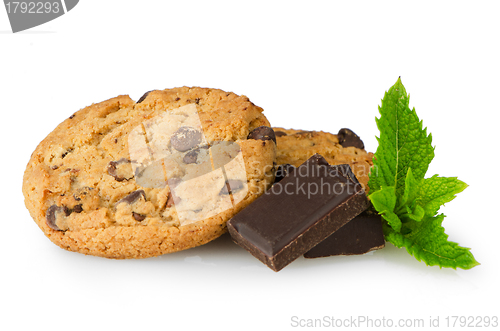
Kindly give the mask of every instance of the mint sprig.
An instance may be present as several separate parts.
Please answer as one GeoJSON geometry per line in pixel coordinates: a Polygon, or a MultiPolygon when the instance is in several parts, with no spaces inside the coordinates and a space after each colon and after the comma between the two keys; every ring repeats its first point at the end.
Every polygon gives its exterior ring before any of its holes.
{"type": "Polygon", "coordinates": [[[399,248],[403,247],[418,260],[430,265],[445,267],[469,269],[479,264],[474,258],[469,249],[460,246],[456,243],[449,241],[442,225],[445,216],[437,213],[441,206],[454,199],[456,195],[465,189],[468,185],[454,177],[438,177],[424,178],[430,163],[434,157],[434,148],[431,144],[432,136],[426,132],[414,109],[409,109],[409,98],[400,78],[385,94],[379,110],[381,116],[376,121],[380,134],[378,138],[379,145],[375,154],[368,184],[370,189],[370,199],[375,209],[382,215],[385,239],[399,248]]]}

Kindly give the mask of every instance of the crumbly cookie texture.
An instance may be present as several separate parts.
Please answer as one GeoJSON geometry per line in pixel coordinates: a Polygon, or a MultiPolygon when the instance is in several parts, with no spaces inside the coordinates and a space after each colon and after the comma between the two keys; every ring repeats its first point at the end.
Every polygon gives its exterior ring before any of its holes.
{"type": "Polygon", "coordinates": [[[64,121],[40,143],[32,155],[23,177],[23,191],[26,206],[34,220],[51,241],[67,250],[110,258],[144,258],[173,252],[205,244],[226,232],[226,221],[264,192],[274,181],[276,154],[276,141],[267,136],[251,134],[270,125],[260,109],[246,97],[215,89],[182,87],[148,92],[136,102],[124,95],[81,109],[64,121]]]}
{"type": "Polygon", "coordinates": [[[278,128],[274,128],[277,139],[277,165],[290,164],[297,167],[299,166],[316,153],[321,155],[332,165],[349,164],[355,175],[367,193],[368,191],[369,170],[373,165],[373,153],[364,151],[362,142],[352,131],[344,129],[340,130],[342,140],[346,140],[346,137],[355,137],[350,139],[349,143],[356,146],[343,147],[339,140],[339,136],[334,134],[321,131],[308,131],[278,128]],[[357,139],[354,143],[350,141],[357,139]],[[350,133],[348,136],[346,132],[350,133]]]}

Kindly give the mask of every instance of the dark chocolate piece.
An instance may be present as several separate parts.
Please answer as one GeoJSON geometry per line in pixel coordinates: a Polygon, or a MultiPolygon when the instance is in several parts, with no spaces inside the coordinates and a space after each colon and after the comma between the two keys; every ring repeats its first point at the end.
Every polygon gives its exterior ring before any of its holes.
{"type": "Polygon", "coordinates": [[[138,104],[144,101],[149,94],[151,92],[155,90],[152,90],[147,92],[142,96],[141,96],[139,100],[137,101],[137,105],[138,104]]]}
{"type": "Polygon", "coordinates": [[[267,126],[261,126],[254,129],[254,130],[250,132],[247,138],[247,139],[264,140],[262,141],[269,140],[273,140],[276,145],[276,137],[275,133],[273,129],[267,126]]]}
{"type": "Polygon", "coordinates": [[[294,170],[295,168],[293,165],[289,164],[282,164],[284,165],[279,165],[276,171],[275,176],[275,183],[276,183],[282,180],[289,172],[294,170]]]}
{"type": "Polygon", "coordinates": [[[172,147],[178,151],[183,152],[187,151],[195,147],[202,142],[202,133],[198,130],[192,127],[184,126],[179,128],[176,132],[174,132],[171,138],[172,147]]]}
{"type": "Polygon", "coordinates": [[[316,154],[289,174],[255,201],[227,222],[228,229],[234,241],[247,250],[273,270],[278,271],[325,239],[363,211],[367,209],[369,204],[366,194],[350,169],[349,165],[330,166],[322,156],[316,154]]]}
{"type": "Polygon", "coordinates": [[[382,227],[381,215],[374,213],[363,212],[306,253],[303,256],[307,258],[311,258],[324,257],[338,255],[353,255],[364,254],[373,250],[379,249],[385,247],[385,242],[382,227]]]}
{"type": "Polygon", "coordinates": [[[363,142],[358,135],[356,135],[352,130],[345,128],[341,128],[343,129],[340,129],[337,135],[340,144],[344,147],[355,147],[360,149],[364,149],[364,144],[363,142]]]}

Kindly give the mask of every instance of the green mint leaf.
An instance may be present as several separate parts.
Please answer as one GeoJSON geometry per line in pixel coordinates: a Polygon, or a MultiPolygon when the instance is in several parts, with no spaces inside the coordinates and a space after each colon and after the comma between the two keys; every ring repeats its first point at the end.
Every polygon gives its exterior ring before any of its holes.
{"type": "Polygon", "coordinates": [[[445,267],[469,269],[479,264],[467,248],[461,247],[456,243],[449,241],[441,224],[445,216],[437,214],[442,205],[454,199],[456,194],[464,190],[468,185],[454,177],[448,178],[435,176],[423,179],[434,154],[434,149],[431,144],[432,138],[423,127],[414,109],[409,109],[409,97],[399,78],[395,85],[386,92],[379,110],[381,117],[375,120],[380,131],[379,144],[374,157],[374,166],[370,173],[369,187],[371,193],[369,197],[374,207],[383,216],[383,227],[386,240],[398,247],[403,247],[418,260],[430,265],[445,267]]]}
{"type": "Polygon", "coordinates": [[[425,210],[419,205],[417,203],[411,214],[412,216],[412,220],[419,221],[421,221],[425,215],[425,210]]]}
{"type": "Polygon", "coordinates": [[[409,211],[414,209],[413,208],[409,209],[412,204],[412,208],[420,190],[420,186],[421,180],[417,180],[413,175],[411,168],[408,168],[405,178],[405,182],[403,196],[399,197],[398,202],[396,208],[396,213],[401,214],[403,213],[406,208],[408,213],[409,211]]]}
{"type": "Polygon", "coordinates": [[[412,222],[405,224],[402,233],[398,233],[388,226],[384,226],[384,232],[387,240],[399,248],[403,247],[418,260],[424,262],[430,266],[436,265],[442,267],[469,269],[479,264],[470,252],[470,248],[461,247],[455,242],[448,241],[448,236],[445,232],[441,224],[445,216],[441,214],[435,217],[428,217],[418,223],[412,222]]]}
{"type": "Polygon", "coordinates": [[[420,191],[421,180],[415,179],[411,170],[409,167],[405,179],[405,183],[403,196],[399,198],[397,204],[395,213],[398,215],[402,222],[406,222],[411,220],[416,221],[421,221],[424,216],[424,210],[421,206],[416,203],[416,199],[420,191]]]}
{"type": "Polygon", "coordinates": [[[419,191],[417,202],[424,210],[426,216],[435,216],[442,205],[453,200],[457,194],[463,191],[468,185],[454,177],[439,177],[435,174],[434,176],[423,180],[419,191]]]}
{"type": "Polygon", "coordinates": [[[369,197],[372,203],[375,208],[382,216],[393,229],[398,232],[401,230],[402,223],[398,216],[394,212],[397,200],[394,187],[381,187],[383,188],[372,193],[369,197]]]}
{"type": "Polygon", "coordinates": [[[415,205],[412,210],[412,208],[408,206],[406,206],[406,213],[398,214],[399,217],[403,223],[410,221],[414,221],[418,222],[422,220],[425,215],[425,211],[424,210],[420,205],[416,204],[413,205],[415,205]]]}
{"type": "Polygon", "coordinates": [[[411,168],[408,168],[407,171],[405,181],[405,186],[403,195],[402,200],[400,203],[402,205],[407,205],[415,200],[419,192],[420,184],[421,181],[416,179],[413,175],[411,168]]]}
{"type": "Polygon", "coordinates": [[[402,196],[404,191],[405,178],[410,167],[416,180],[423,179],[430,163],[434,156],[434,149],[431,145],[432,137],[426,133],[426,129],[422,129],[422,122],[418,119],[415,109],[409,109],[409,97],[400,79],[386,92],[379,110],[381,117],[375,120],[380,131],[379,145],[374,156],[374,167],[370,174],[369,186],[372,191],[378,190],[383,186],[395,186],[397,196],[402,196]]]}

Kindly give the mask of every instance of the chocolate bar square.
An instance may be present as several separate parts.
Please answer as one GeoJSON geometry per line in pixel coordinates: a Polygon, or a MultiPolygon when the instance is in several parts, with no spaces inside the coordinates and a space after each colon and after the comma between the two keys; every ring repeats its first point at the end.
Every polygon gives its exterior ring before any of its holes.
{"type": "Polygon", "coordinates": [[[385,241],[382,228],[381,216],[373,212],[365,211],[350,221],[309,251],[303,255],[307,258],[314,258],[341,255],[355,255],[364,254],[371,251],[383,248],[385,245],[385,241]]]}
{"type": "Polygon", "coordinates": [[[322,156],[316,154],[290,173],[250,205],[228,221],[227,226],[233,240],[275,271],[279,271],[297,258],[310,250],[355,217],[368,208],[369,203],[364,191],[348,165],[331,166],[322,156]]]}

